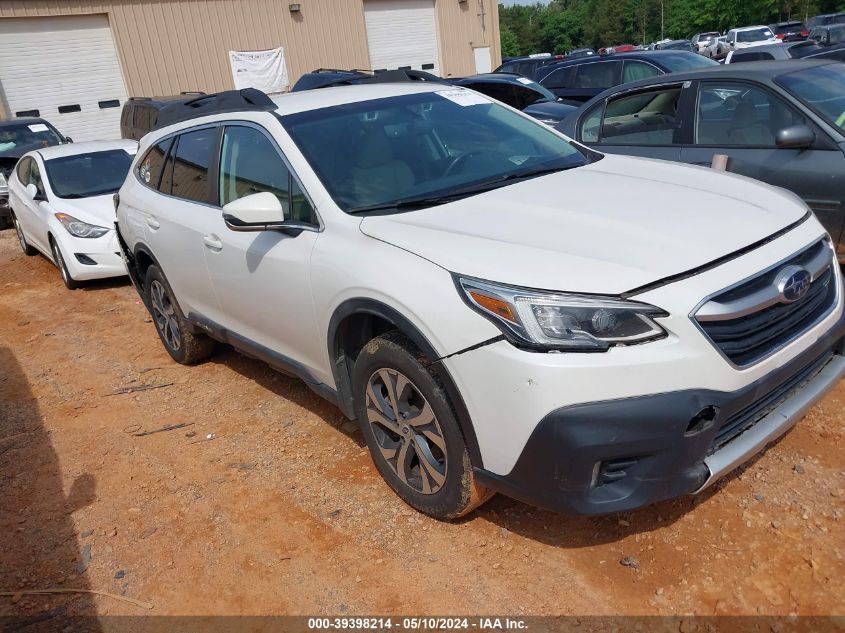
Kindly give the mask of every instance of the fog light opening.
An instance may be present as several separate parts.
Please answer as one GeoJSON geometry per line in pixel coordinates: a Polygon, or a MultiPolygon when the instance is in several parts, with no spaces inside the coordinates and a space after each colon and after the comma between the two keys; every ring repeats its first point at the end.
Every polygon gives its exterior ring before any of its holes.
{"type": "Polygon", "coordinates": [[[685,432],[685,436],[695,435],[711,428],[718,415],[719,409],[712,405],[704,408],[695,415],[690,421],[685,432]]]}

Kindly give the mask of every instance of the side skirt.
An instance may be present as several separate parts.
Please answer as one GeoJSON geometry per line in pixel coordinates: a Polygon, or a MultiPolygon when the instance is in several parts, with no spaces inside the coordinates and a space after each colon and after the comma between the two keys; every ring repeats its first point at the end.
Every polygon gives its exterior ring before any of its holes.
{"type": "Polygon", "coordinates": [[[260,360],[278,371],[300,378],[314,393],[338,407],[338,395],[336,390],[320,381],[302,364],[269,348],[229,330],[218,324],[192,312],[185,317],[201,331],[214,339],[231,346],[244,355],[260,360]]]}

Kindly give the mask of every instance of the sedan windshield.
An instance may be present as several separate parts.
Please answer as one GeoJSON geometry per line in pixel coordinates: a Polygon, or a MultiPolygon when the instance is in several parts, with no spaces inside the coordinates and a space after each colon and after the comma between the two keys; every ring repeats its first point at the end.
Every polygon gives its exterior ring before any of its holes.
{"type": "Polygon", "coordinates": [[[17,150],[19,156],[22,149],[26,151],[40,147],[46,147],[60,144],[64,141],[54,130],[46,124],[37,121],[33,123],[3,124],[0,128],[0,154],[17,150]]]}
{"type": "Polygon", "coordinates": [[[774,37],[770,29],[766,28],[760,28],[758,29],[743,31],[739,31],[737,34],[737,42],[748,43],[768,40],[774,37]]]}
{"type": "Polygon", "coordinates": [[[660,63],[664,66],[671,72],[681,72],[706,67],[719,65],[717,61],[691,52],[689,55],[683,54],[668,55],[664,57],[659,58],[660,63]]]}
{"type": "Polygon", "coordinates": [[[128,173],[133,157],[127,150],[118,149],[63,157],[45,161],[46,171],[51,188],[58,198],[82,198],[115,193],[120,189],[128,173]]]}
{"type": "Polygon", "coordinates": [[[841,130],[845,132],[845,64],[839,63],[831,64],[804,69],[778,77],[775,81],[793,95],[841,130]]]}
{"type": "Polygon", "coordinates": [[[585,165],[591,158],[547,127],[468,90],[452,88],[435,92],[419,93],[324,108],[281,117],[283,124],[337,204],[346,212],[392,212],[436,205],[544,174],[585,165]]]}

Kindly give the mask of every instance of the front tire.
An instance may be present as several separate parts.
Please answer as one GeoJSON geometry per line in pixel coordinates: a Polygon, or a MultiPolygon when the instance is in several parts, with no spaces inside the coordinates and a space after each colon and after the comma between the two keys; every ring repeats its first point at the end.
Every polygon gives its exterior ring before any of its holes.
{"type": "Polygon", "coordinates": [[[188,365],[195,364],[210,357],[215,349],[215,342],[205,335],[193,332],[193,329],[182,313],[171,289],[160,269],[154,264],[147,269],[144,286],[146,294],[145,300],[160,338],[166,350],[177,363],[188,365]]]}
{"type": "Polygon", "coordinates": [[[55,240],[51,238],[50,243],[53,254],[53,259],[61,274],[62,280],[67,289],[72,290],[78,289],[81,285],[81,283],[73,279],[69,271],[60,248],[55,240]]]}
{"type": "Polygon", "coordinates": [[[353,386],[358,420],[375,464],[381,475],[401,499],[416,509],[437,519],[453,519],[467,514],[490,498],[494,494],[476,482],[466,444],[445,391],[435,376],[420,362],[423,358],[406,338],[398,333],[388,333],[369,342],[358,355],[353,372],[353,386]]]}
{"type": "Polygon", "coordinates": [[[14,214],[12,214],[11,219],[15,229],[21,249],[26,256],[33,256],[37,254],[37,250],[28,244],[22,228],[18,220],[14,214]]]}

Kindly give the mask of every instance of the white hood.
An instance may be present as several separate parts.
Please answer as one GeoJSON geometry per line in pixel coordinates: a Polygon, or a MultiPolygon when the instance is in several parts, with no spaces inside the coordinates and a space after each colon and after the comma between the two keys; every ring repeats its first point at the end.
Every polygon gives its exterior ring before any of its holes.
{"type": "Polygon", "coordinates": [[[92,197],[73,199],[52,198],[51,205],[56,213],[66,213],[84,222],[103,227],[113,229],[116,218],[113,198],[113,194],[92,197]]]}
{"type": "Polygon", "coordinates": [[[409,251],[459,274],[515,285],[559,291],[617,294],[706,264],[767,237],[800,219],[808,210],[786,192],[740,177],[702,168],[655,160],[608,155],[589,166],[525,181],[448,204],[419,211],[363,218],[361,229],[365,234],[409,251]]]}

